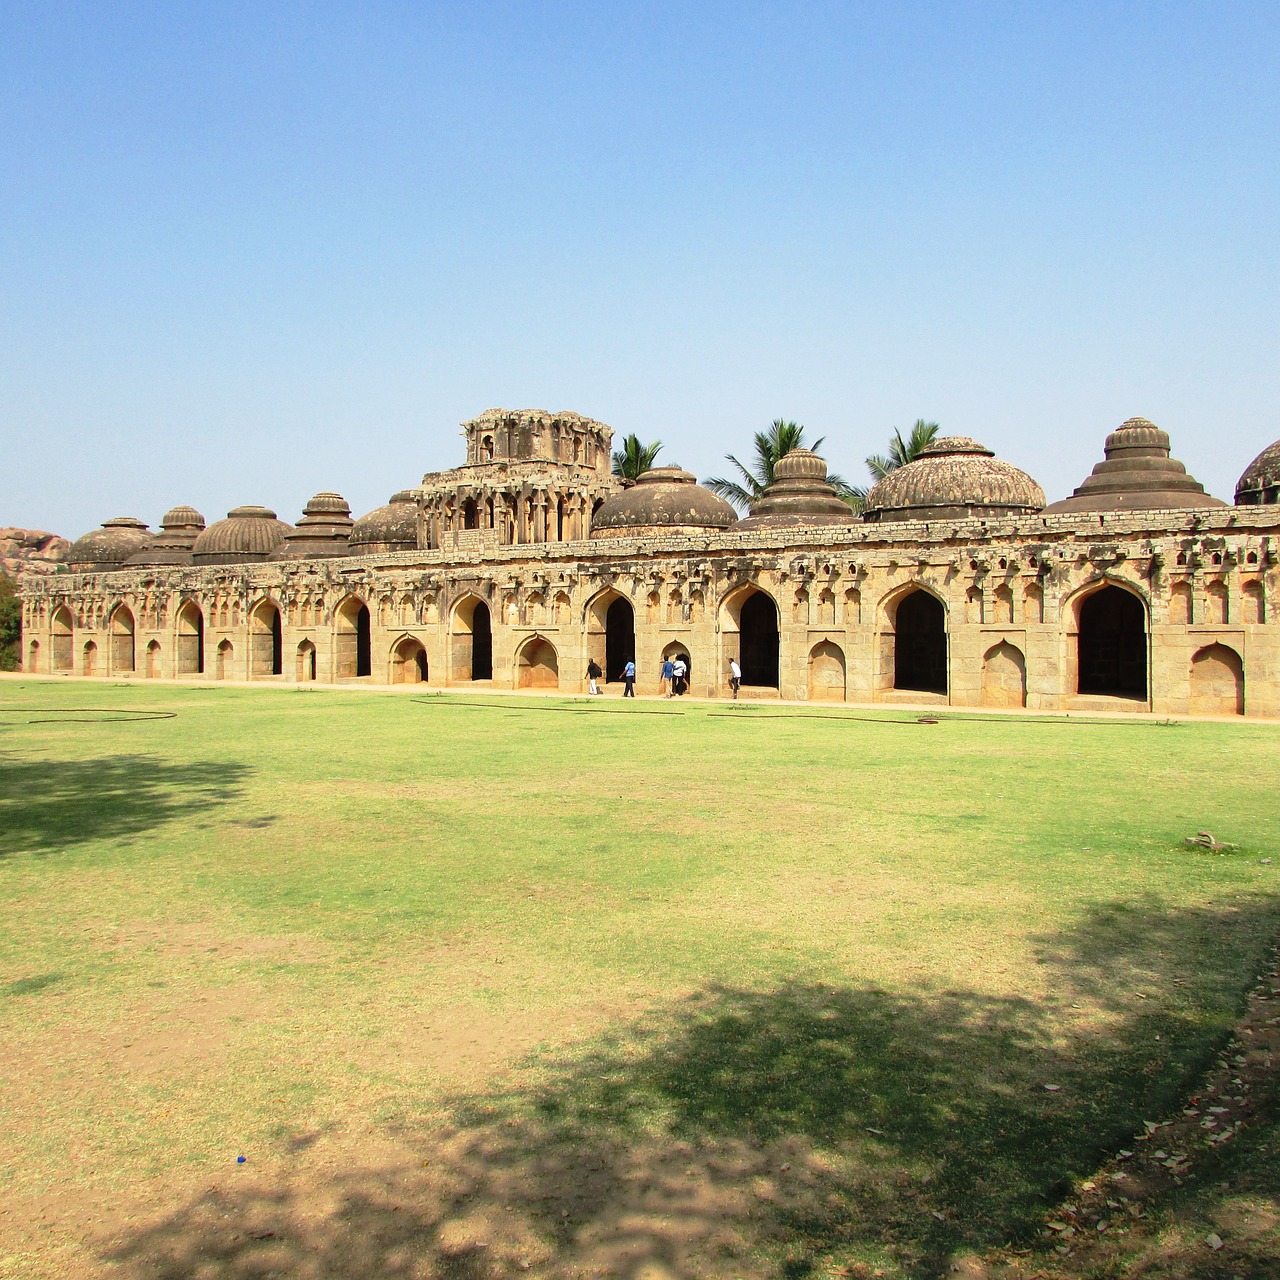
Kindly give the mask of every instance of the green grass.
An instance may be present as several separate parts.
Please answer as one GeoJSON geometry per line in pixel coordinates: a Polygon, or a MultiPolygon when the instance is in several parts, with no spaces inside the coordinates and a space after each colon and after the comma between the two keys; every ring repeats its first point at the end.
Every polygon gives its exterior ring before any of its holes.
{"type": "Polygon", "coordinates": [[[497,1274],[523,1260],[537,1274],[800,1275],[831,1262],[896,1275],[941,1275],[956,1257],[1028,1237],[1047,1208],[1103,1154],[1181,1097],[1233,1023],[1280,923],[1279,729],[1258,725],[947,718],[927,726],[890,712],[805,714],[688,704],[379,696],[362,693],[0,682],[0,1046],[0,1193],[8,1205],[57,1207],[0,1217],[0,1276],[136,1274],[229,1277],[278,1273],[345,1275],[497,1274]],[[1203,828],[1241,847],[1227,856],[1188,852],[1182,839],[1203,828]]]}

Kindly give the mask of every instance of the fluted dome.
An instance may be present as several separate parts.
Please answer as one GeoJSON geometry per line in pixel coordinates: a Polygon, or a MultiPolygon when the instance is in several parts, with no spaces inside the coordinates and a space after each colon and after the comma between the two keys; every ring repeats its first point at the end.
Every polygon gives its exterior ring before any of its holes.
{"type": "Polygon", "coordinates": [[[166,512],[161,522],[161,529],[145,547],[132,556],[127,562],[130,567],[154,567],[183,566],[192,564],[192,548],[195,540],[205,528],[205,520],[202,514],[189,505],[180,505],[166,512]]]}
{"type": "Polygon", "coordinates": [[[249,505],[232,509],[224,520],[215,522],[196,537],[192,550],[193,563],[197,565],[214,565],[264,561],[273,549],[281,543],[291,530],[291,526],[279,520],[275,512],[265,507],[249,505]]]}
{"type": "Polygon", "coordinates": [[[327,558],[349,554],[349,541],[353,526],[349,504],[340,494],[330,491],[315,494],[307,503],[302,517],[280,545],[269,554],[268,560],[283,560],[327,558]]]}
{"type": "Polygon", "coordinates": [[[79,572],[91,572],[108,571],[122,567],[131,557],[150,543],[152,537],[146,524],[134,517],[117,517],[105,521],[101,527],[82,536],[72,544],[67,559],[69,566],[79,572]]]}
{"type": "Polygon", "coordinates": [[[1262,450],[1241,476],[1235,489],[1235,501],[1237,505],[1251,505],[1274,504],[1280,501],[1280,440],[1262,450]]]}
{"type": "Polygon", "coordinates": [[[994,456],[992,451],[971,438],[958,436],[937,437],[914,460],[890,472],[869,491],[864,507],[864,519],[869,521],[950,519],[1036,513],[1044,507],[1045,497],[1040,485],[1024,471],[994,456]]]}
{"type": "Polygon", "coordinates": [[[348,554],[357,555],[414,550],[418,548],[418,506],[412,490],[403,490],[392,495],[388,504],[378,508],[357,520],[351,530],[348,554]]]}
{"type": "Polygon", "coordinates": [[[1204,508],[1227,505],[1207,494],[1201,484],[1188,474],[1182,463],[1172,459],[1168,434],[1143,417],[1128,419],[1108,435],[1104,444],[1104,460],[1095,465],[1092,472],[1070,497],[1051,504],[1045,514],[1097,511],[1204,508]]]}
{"type": "Polygon", "coordinates": [[[700,533],[723,530],[735,522],[737,515],[732,506],[697,483],[695,475],[677,466],[666,466],[645,471],[632,486],[606,499],[592,517],[591,538],[631,537],[674,532],[700,533]]]}
{"type": "Polygon", "coordinates": [[[820,456],[808,449],[796,448],[775,463],[773,482],[751,506],[749,516],[735,524],[734,532],[755,529],[847,524],[853,521],[854,515],[849,505],[841,499],[827,479],[827,464],[820,456]]]}

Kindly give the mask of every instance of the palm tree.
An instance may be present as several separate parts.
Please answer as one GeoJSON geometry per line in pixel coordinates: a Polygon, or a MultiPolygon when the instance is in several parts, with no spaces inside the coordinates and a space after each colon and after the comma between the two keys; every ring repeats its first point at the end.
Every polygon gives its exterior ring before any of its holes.
{"type": "MultiPolygon", "coordinates": [[[[873,484],[881,480],[894,471],[919,457],[923,451],[935,438],[939,430],[939,423],[917,419],[905,440],[900,429],[895,428],[893,436],[890,440],[888,453],[871,455],[864,462],[873,476],[873,484]]],[[[861,510],[868,492],[867,488],[851,486],[847,498],[856,510],[861,510]]]]}
{"type": "Polygon", "coordinates": [[[632,483],[644,472],[652,468],[657,455],[663,447],[661,441],[656,441],[646,444],[642,443],[636,434],[632,433],[624,438],[622,449],[612,452],[612,474],[632,483]]]}
{"type": "MultiPolygon", "coordinates": [[[[774,467],[781,458],[796,448],[807,448],[816,452],[826,437],[821,437],[809,444],[804,439],[804,427],[792,421],[775,419],[768,431],[755,433],[753,441],[755,454],[754,468],[749,468],[733,455],[725,455],[741,475],[741,482],[722,478],[710,478],[703,485],[742,511],[747,510],[774,481],[774,467]]],[[[828,480],[845,499],[850,486],[839,475],[829,474],[828,480]]]]}

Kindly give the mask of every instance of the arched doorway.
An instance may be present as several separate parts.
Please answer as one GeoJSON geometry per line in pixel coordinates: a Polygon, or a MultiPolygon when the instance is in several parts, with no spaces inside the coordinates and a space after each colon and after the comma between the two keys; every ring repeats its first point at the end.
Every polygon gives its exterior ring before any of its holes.
{"type": "Polygon", "coordinates": [[[1079,605],[1077,647],[1077,691],[1081,694],[1145,699],[1147,695],[1147,658],[1146,613],[1142,600],[1131,592],[1113,585],[1107,585],[1084,598],[1079,605]]]}
{"type": "Polygon", "coordinates": [[[467,498],[464,502],[462,507],[463,525],[464,530],[474,530],[479,527],[478,506],[474,498],[467,498]]]}
{"type": "Polygon", "coordinates": [[[893,614],[894,642],[894,689],[946,695],[948,691],[946,615],[942,601],[924,589],[914,589],[899,600],[893,614]]]}
{"type": "Polygon", "coordinates": [[[148,643],[145,654],[145,668],[144,672],[145,678],[152,679],[159,677],[160,645],[158,641],[153,640],[148,643]]]}
{"type": "Polygon", "coordinates": [[[809,657],[809,676],[808,680],[809,698],[814,701],[844,701],[846,694],[846,667],[844,651],[832,641],[822,641],[813,648],[809,657]]]}
{"type": "Polygon", "coordinates": [[[684,674],[683,685],[678,679],[673,681],[672,692],[683,695],[691,689],[692,673],[692,658],[684,641],[675,641],[666,645],[663,650],[661,656],[664,661],[669,660],[675,663],[677,659],[683,660],[686,669],[684,674]]]}
{"type": "Polygon", "coordinates": [[[606,681],[620,681],[623,677],[623,670],[627,662],[634,662],[636,652],[634,610],[629,600],[619,596],[611,601],[605,614],[605,629],[606,635],[604,668],[606,681]]]}
{"type": "Polygon", "coordinates": [[[779,684],[779,618],[777,606],[772,597],[763,591],[755,590],[743,601],[739,617],[740,664],[743,672],[742,683],[748,686],[777,688],[779,684]]]}
{"type": "Polygon", "coordinates": [[[283,675],[282,621],[280,611],[272,601],[264,600],[256,608],[250,618],[250,678],[257,678],[283,675]]]}
{"type": "Polygon", "coordinates": [[[352,596],[343,602],[335,612],[337,679],[368,677],[372,674],[371,654],[371,625],[370,612],[366,603],[358,597],[352,596]]]}
{"type": "Polygon", "coordinates": [[[982,701],[984,705],[996,707],[1026,707],[1026,676],[1025,657],[1018,647],[1006,641],[1001,641],[986,652],[983,661],[982,701]]]}
{"type": "Polygon", "coordinates": [[[38,671],[40,652],[40,645],[38,641],[32,640],[29,645],[26,665],[25,670],[30,673],[34,673],[38,671]]]}
{"type": "Polygon", "coordinates": [[[295,677],[298,682],[308,682],[315,681],[317,677],[317,662],[315,645],[309,640],[303,640],[298,646],[296,654],[296,672],[295,677]]]}
{"type": "Polygon", "coordinates": [[[234,652],[234,647],[231,641],[224,639],[217,647],[215,655],[215,679],[222,680],[231,678],[233,674],[234,652]]]}
{"type": "Polygon", "coordinates": [[[475,596],[467,596],[454,608],[451,641],[452,680],[477,681],[492,679],[492,638],[490,609],[486,603],[475,596]]]}
{"type": "Polygon", "coordinates": [[[204,672],[204,628],[202,611],[194,602],[188,601],[180,609],[177,620],[177,675],[200,674],[204,672]]]}
{"type": "Polygon", "coordinates": [[[73,622],[71,612],[63,606],[55,612],[51,621],[52,641],[52,669],[56,671],[63,670],[71,670],[73,666],[73,622]]]}
{"type": "Polygon", "coordinates": [[[92,676],[96,674],[98,648],[95,642],[91,640],[84,644],[82,659],[82,671],[84,676],[92,676]]]}
{"type": "Polygon", "coordinates": [[[391,675],[392,683],[422,683],[427,681],[428,675],[427,653],[421,642],[411,637],[404,637],[393,648],[391,658],[391,675]]]}
{"type": "Polygon", "coordinates": [[[121,605],[112,614],[110,626],[110,670],[112,674],[135,671],[135,622],[131,611],[125,606],[121,605]]]}
{"type": "Polygon", "coordinates": [[[1245,708],[1245,686],[1242,660],[1236,651],[1220,643],[1215,643],[1199,650],[1192,658],[1190,677],[1190,709],[1193,714],[1210,715],[1243,715],[1245,708]]]}
{"type": "Polygon", "coordinates": [[[558,658],[555,648],[549,641],[541,637],[533,637],[523,645],[517,657],[517,684],[518,688],[543,689],[555,689],[559,687],[558,658]]]}

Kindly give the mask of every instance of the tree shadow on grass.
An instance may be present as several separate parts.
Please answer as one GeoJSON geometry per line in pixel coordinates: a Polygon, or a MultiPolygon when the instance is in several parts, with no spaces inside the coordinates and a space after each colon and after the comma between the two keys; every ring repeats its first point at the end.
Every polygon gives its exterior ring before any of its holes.
{"type": "Polygon", "coordinates": [[[175,764],[157,756],[139,754],[76,760],[0,760],[0,859],[19,853],[50,854],[90,840],[132,837],[172,821],[184,819],[238,798],[250,769],[242,764],[222,762],[175,764]]]}
{"type": "Polygon", "coordinates": [[[716,986],[615,1030],[580,1051],[534,1065],[534,1082],[459,1099],[442,1127],[401,1125],[399,1135],[422,1159],[331,1179],[319,1195],[336,1209],[316,1216],[316,1187],[209,1193],[126,1241],[109,1255],[136,1274],[172,1280],[196,1274],[219,1280],[262,1275],[441,1277],[613,1275],[627,1277],[798,1276],[837,1261],[852,1275],[942,1276],[958,1255],[1032,1237],[1046,1210],[1141,1125],[1176,1106],[1227,1034],[1280,917],[1275,899],[1260,899],[1223,909],[1167,911],[1153,904],[1101,905],[1070,933],[1043,940],[1061,1006],[961,990],[894,992],[794,980],[765,991],[716,986]],[[1076,1000],[1092,1002],[1089,1020],[1067,1011],[1076,1000]],[[1118,909],[1132,928],[1114,927],[1118,909]]]}

